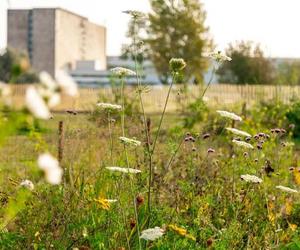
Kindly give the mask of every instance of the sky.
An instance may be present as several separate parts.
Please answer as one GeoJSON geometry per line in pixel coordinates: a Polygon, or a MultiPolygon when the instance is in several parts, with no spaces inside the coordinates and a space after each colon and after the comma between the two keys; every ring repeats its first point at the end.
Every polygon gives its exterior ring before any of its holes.
{"type": "MultiPolygon", "coordinates": [[[[300,0],[201,0],[207,13],[207,17],[206,24],[210,27],[210,31],[218,50],[224,50],[228,45],[228,43],[243,40],[250,40],[261,44],[267,57],[300,57],[300,35],[299,31],[300,17],[299,13],[300,7],[300,0]]],[[[126,42],[126,33],[129,17],[121,12],[125,10],[136,10],[147,12],[150,8],[148,0],[0,0],[0,48],[6,47],[6,11],[8,7],[13,8],[52,7],[62,7],[89,18],[92,21],[107,27],[107,55],[119,55],[122,44],[126,42]]]]}

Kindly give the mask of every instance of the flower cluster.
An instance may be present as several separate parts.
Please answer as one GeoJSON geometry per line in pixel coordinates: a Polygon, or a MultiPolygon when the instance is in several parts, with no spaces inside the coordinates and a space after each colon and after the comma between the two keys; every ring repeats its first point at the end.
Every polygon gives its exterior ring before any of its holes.
{"type": "Polygon", "coordinates": [[[51,116],[49,109],[54,107],[58,105],[61,100],[60,93],[64,93],[68,95],[73,97],[78,95],[78,90],[77,85],[72,78],[62,71],[58,71],[56,77],[56,82],[47,72],[41,72],[39,76],[40,78],[40,83],[37,87],[31,86],[26,90],[25,102],[26,106],[31,113],[37,118],[48,120],[51,116]]]}
{"type": "Polygon", "coordinates": [[[38,164],[39,168],[43,170],[45,174],[45,179],[46,177],[47,182],[53,185],[57,185],[61,183],[63,172],[62,168],[59,165],[59,164],[58,160],[48,153],[44,153],[38,157],[38,164]]]}
{"type": "Polygon", "coordinates": [[[237,128],[226,128],[226,130],[231,132],[232,133],[236,135],[248,137],[250,137],[252,136],[248,133],[244,131],[236,129],[237,128]]]}
{"type": "Polygon", "coordinates": [[[106,169],[107,169],[114,172],[118,172],[127,173],[134,174],[141,173],[141,170],[131,168],[127,168],[123,167],[123,168],[121,167],[113,166],[111,167],[106,167],[106,169]]]}
{"type": "Polygon", "coordinates": [[[136,147],[141,145],[141,142],[137,140],[125,137],[119,137],[120,140],[123,144],[136,147]]]}
{"type": "Polygon", "coordinates": [[[171,225],[168,225],[168,229],[186,238],[190,239],[194,241],[196,240],[194,236],[190,234],[188,234],[186,229],[182,228],[179,227],[173,224],[169,224],[171,225]]]}
{"type": "Polygon", "coordinates": [[[110,208],[110,204],[113,203],[117,202],[117,200],[115,199],[107,199],[100,197],[96,199],[94,199],[94,200],[101,208],[105,210],[109,210],[110,208]]]}
{"type": "Polygon", "coordinates": [[[121,67],[117,67],[113,68],[110,70],[112,74],[116,76],[121,78],[127,76],[135,76],[136,74],[135,72],[129,69],[121,67]]]}
{"type": "Polygon", "coordinates": [[[170,58],[169,65],[172,72],[178,72],[182,70],[186,67],[186,61],[185,63],[184,59],[180,58],[172,58],[171,60],[170,58]]]}
{"type": "Polygon", "coordinates": [[[221,110],[217,110],[217,114],[218,113],[223,117],[228,118],[235,121],[242,121],[242,118],[234,113],[226,111],[221,110]]]}
{"type": "Polygon", "coordinates": [[[208,54],[208,57],[212,58],[214,60],[218,63],[222,63],[226,61],[230,61],[233,59],[228,56],[224,54],[220,51],[216,51],[218,52],[212,52],[208,54]]]}
{"type": "Polygon", "coordinates": [[[291,188],[279,185],[277,186],[276,187],[276,188],[281,190],[285,192],[292,193],[298,193],[298,191],[294,189],[291,189],[291,188]]]}
{"type": "Polygon", "coordinates": [[[155,228],[150,228],[142,231],[141,234],[140,238],[143,239],[151,241],[153,241],[163,236],[164,234],[164,230],[159,227],[153,227],[155,228]]]}
{"type": "Polygon", "coordinates": [[[246,175],[241,175],[240,178],[245,181],[248,182],[257,183],[261,183],[262,181],[262,179],[254,175],[244,174],[246,175]]]}
{"type": "Polygon", "coordinates": [[[21,186],[26,188],[32,191],[33,189],[34,191],[34,183],[33,185],[32,181],[28,180],[25,180],[21,182],[20,185],[21,186]]]}
{"type": "Polygon", "coordinates": [[[97,103],[97,105],[99,108],[109,112],[112,111],[118,111],[122,110],[122,107],[119,105],[107,103],[97,103]]]}
{"type": "Polygon", "coordinates": [[[128,11],[124,11],[122,12],[129,15],[134,19],[140,19],[145,17],[146,16],[145,13],[139,11],[133,10],[126,10],[128,11]]]}
{"type": "Polygon", "coordinates": [[[237,145],[237,146],[246,148],[250,149],[254,149],[254,147],[250,144],[246,142],[237,140],[235,139],[233,139],[232,142],[237,145]]]}

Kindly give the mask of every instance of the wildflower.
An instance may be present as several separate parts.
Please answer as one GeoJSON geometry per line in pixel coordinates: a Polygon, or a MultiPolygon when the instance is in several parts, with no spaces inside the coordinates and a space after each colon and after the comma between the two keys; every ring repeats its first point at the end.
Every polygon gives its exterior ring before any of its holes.
{"type": "Polygon", "coordinates": [[[26,105],[29,111],[37,118],[46,120],[50,118],[51,116],[50,112],[45,102],[41,96],[38,92],[36,88],[32,86],[31,85],[28,89],[27,87],[25,99],[26,105]]]}
{"type": "Polygon", "coordinates": [[[233,128],[227,128],[225,129],[231,132],[236,135],[248,137],[250,137],[252,136],[248,133],[244,131],[233,128]]]}
{"type": "Polygon", "coordinates": [[[136,198],[136,202],[137,206],[139,206],[143,204],[144,202],[144,198],[140,193],[136,198]]]}
{"type": "Polygon", "coordinates": [[[242,121],[242,118],[239,116],[231,112],[219,110],[217,110],[217,114],[218,113],[223,117],[231,119],[237,121],[242,121]]]}
{"type": "Polygon", "coordinates": [[[207,150],[208,155],[210,153],[214,153],[216,151],[214,149],[210,148],[207,150]]]}
{"type": "Polygon", "coordinates": [[[216,51],[218,52],[212,52],[208,54],[208,57],[212,58],[214,60],[219,63],[221,63],[226,61],[230,61],[233,59],[224,54],[220,51],[216,51]]]}
{"type": "Polygon", "coordinates": [[[292,193],[298,193],[298,191],[294,189],[291,189],[291,188],[279,185],[277,186],[276,187],[276,188],[281,190],[285,192],[292,193]]]}
{"type": "Polygon", "coordinates": [[[119,111],[123,108],[119,105],[107,103],[97,103],[97,106],[104,110],[111,111],[119,111]]]}
{"type": "Polygon", "coordinates": [[[257,183],[261,183],[262,181],[262,179],[254,175],[244,174],[246,175],[241,175],[240,178],[245,181],[248,182],[257,183]]]}
{"type": "Polygon", "coordinates": [[[55,158],[51,155],[49,153],[45,153],[41,155],[40,155],[38,159],[38,165],[40,169],[42,169],[45,173],[45,175],[47,182],[53,185],[56,185],[61,183],[62,176],[63,174],[63,170],[60,168],[59,163],[56,158],[55,158]]]}
{"type": "Polygon", "coordinates": [[[208,139],[210,136],[210,134],[208,133],[204,133],[206,134],[203,134],[202,138],[204,139],[208,139]]]}
{"type": "Polygon", "coordinates": [[[126,145],[136,146],[135,147],[142,145],[141,144],[141,142],[137,140],[125,137],[119,137],[120,141],[126,145]]]}
{"type": "Polygon", "coordinates": [[[183,70],[186,66],[186,61],[185,63],[184,59],[180,58],[172,58],[171,60],[170,58],[169,65],[172,72],[177,72],[183,70]]]}
{"type": "Polygon", "coordinates": [[[118,200],[111,199],[107,199],[99,197],[98,199],[94,199],[95,203],[96,201],[100,207],[105,210],[109,210],[110,208],[110,203],[118,202],[116,201],[118,200]]]}
{"type": "Polygon", "coordinates": [[[173,231],[178,234],[194,241],[196,240],[194,236],[190,234],[188,234],[186,229],[178,227],[178,226],[171,224],[169,226],[168,224],[168,229],[173,231]]]}
{"type": "Polygon", "coordinates": [[[237,140],[235,139],[233,139],[232,142],[241,147],[252,149],[254,149],[254,147],[250,144],[246,142],[237,140]]]}
{"type": "Polygon", "coordinates": [[[42,86],[45,88],[54,92],[55,91],[58,89],[58,85],[52,77],[47,72],[43,71],[39,74],[39,79],[42,86]]]}
{"type": "Polygon", "coordinates": [[[25,180],[21,182],[20,185],[21,186],[26,188],[30,190],[33,190],[34,188],[34,184],[29,180],[25,180]]]}
{"type": "Polygon", "coordinates": [[[123,11],[123,13],[130,15],[133,19],[137,19],[144,18],[146,15],[142,12],[134,10],[126,10],[128,11],[123,11]]]}
{"type": "Polygon", "coordinates": [[[73,78],[66,73],[67,72],[62,71],[58,71],[56,75],[56,80],[58,85],[64,93],[70,96],[72,96],[74,97],[78,95],[79,94],[77,84],[73,79],[73,78]]]}
{"type": "Polygon", "coordinates": [[[125,168],[114,166],[110,167],[106,167],[106,169],[107,169],[114,172],[130,173],[134,174],[141,173],[141,170],[131,168],[127,168],[123,167],[125,168]]]}
{"type": "Polygon", "coordinates": [[[143,239],[153,241],[163,236],[164,232],[164,230],[159,227],[153,227],[155,228],[150,228],[142,231],[141,234],[140,238],[143,239]]]}
{"type": "Polygon", "coordinates": [[[3,98],[4,102],[6,105],[10,105],[11,103],[11,89],[8,84],[7,84],[0,82],[0,98],[3,98]]]}
{"type": "Polygon", "coordinates": [[[135,76],[136,74],[135,72],[129,69],[121,67],[114,67],[116,68],[112,68],[110,71],[112,72],[112,74],[117,76],[121,78],[127,76],[135,76]]]}

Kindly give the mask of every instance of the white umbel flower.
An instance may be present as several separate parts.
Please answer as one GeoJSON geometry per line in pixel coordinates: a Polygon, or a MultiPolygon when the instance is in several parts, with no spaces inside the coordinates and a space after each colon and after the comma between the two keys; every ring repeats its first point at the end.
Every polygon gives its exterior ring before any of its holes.
{"type": "Polygon", "coordinates": [[[60,168],[58,160],[48,153],[43,153],[45,154],[40,155],[38,159],[38,164],[39,168],[43,170],[45,174],[45,179],[46,177],[47,182],[53,185],[57,185],[61,183],[62,176],[63,174],[63,170],[60,168]]]}
{"type": "Polygon", "coordinates": [[[237,121],[242,121],[242,118],[234,113],[226,111],[221,110],[217,110],[217,114],[218,113],[223,117],[231,119],[237,121]]]}
{"type": "Polygon", "coordinates": [[[35,87],[31,86],[27,88],[26,93],[25,100],[26,106],[31,113],[37,118],[46,120],[50,118],[51,116],[50,112],[45,102],[42,97],[39,93],[35,87]]]}
{"type": "Polygon", "coordinates": [[[107,169],[114,172],[130,173],[133,174],[141,173],[141,170],[131,168],[127,168],[123,167],[111,166],[113,167],[106,167],[106,169],[107,169]]]}
{"type": "Polygon", "coordinates": [[[72,97],[78,96],[79,93],[77,83],[73,80],[74,79],[65,72],[60,70],[56,74],[56,80],[58,85],[62,90],[64,93],[70,96],[74,96],[72,97]]]}
{"type": "Polygon", "coordinates": [[[44,71],[42,71],[39,75],[39,79],[42,86],[47,89],[53,92],[57,90],[58,86],[57,82],[55,82],[55,81],[51,76],[51,75],[44,71]]]}
{"type": "Polygon", "coordinates": [[[285,192],[292,193],[298,193],[298,191],[294,189],[291,189],[291,188],[279,185],[277,186],[276,187],[276,188],[281,190],[285,192]]]}
{"type": "Polygon", "coordinates": [[[134,146],[136,147],[141,145],[141,142],[137,140],[125,137],[119,137],[120,141],[124,144],[127,145],[134,146]]]}
{"type": "Polygon", "coordinates": [[[214,60],[219,63],[221,63],[226,61],[230,61],[233,59],[231,58],[220,51],[216,51],[218,52],[214,52],[208,53],[208,57],[212,58],[214,60]]]}
{"type": "Polygon", "coordinates": [[[250,137],[252,136],[248,133],[244,131],[236,129],[237,128],[227,128],[225,129],[236,135],[248,137],[250,137]]]}
{"type": "Polygon", "coordinates": [[[101,109],[108,111],[118,111],[122,110],[122,106],[116,104],[104,103],[97,103],[97,106],[101,109]]]}
{"type": "Polygon", "coordinates": [[[114,68],[113,68],[109,71],[111,71],[113,75],[115,75],[119,77],[131,76],[135,76],[136,74],[135,72],[129,69],[121,67],[116,67],[114,68]]]}
{"type": "Polygon", "coordinates": [[[250,144],[246,142],[242,141],[240,141],[233,139],[232,142],[237,145],[237,146],[246,148],[250,149],[254,149],[254,147],[250,144]]]}
{"type": "Polygon", "coordinates": [[[254,175],[244,174],[246,175],[241,175],[240,178],[245,181],[248,182],[257,183],[261,183],[262,181],[262,179],[254,175]]]}
{"type": "Polygon", "coordinates": [[[164,234],[164,230],[159,227],[153,227],[155,228],[150,228],[142,231],[141,234],[140,238],[143,239],[151,241],[153,241],[163,236],[164,234]]]}
{"type": "Polygon", "coordinates": [[[134,10],[127,10],[125,11],[122,12],[129,15],[134,19],[137,19],[144,18],[146,15],[142,12],[134,10]]]}
{"type": "Polygon", "coordinates": [[[24,187],[32,191],[33,189],[34,191],[34,183],[33,185],[32,181],[28,180],[23,180],[20,184],[20,186],[24,187]]]}

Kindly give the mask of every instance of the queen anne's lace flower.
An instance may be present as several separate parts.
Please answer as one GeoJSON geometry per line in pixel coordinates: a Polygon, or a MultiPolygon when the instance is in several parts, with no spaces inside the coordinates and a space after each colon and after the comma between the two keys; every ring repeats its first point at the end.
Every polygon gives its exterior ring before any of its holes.
{"type": "Polygon", "coordinates": [[[47,105],[44,100],[35,87],[31,86],[27,88],[25,98],[26,106],[31,113],[37,118],[46,120],[50,118],[51,116],[50,112],[47,105]]]}
{"type": "Polygon", "coordinates": [[[141,173],[141,170],[131,168],[127,168],[123,167],[111,166],[113,167],[107,167],[105,168],[111,171],[113,171],[125,173],[130,173],[134,174],[141,173]]]}
{"type": "Polygon", "coordinates": [[[34,183],[33,185],[32,181],[28,180],[25,180],[21,182],[20,185],[21,186],[26,188],[32,191],[33,189],[34,191],[34,183]]]}
{"type": "Polygon", "coordinates": [[[70,96],[74,96],[72,97],[78,96],[79,93],[77,84],[73,79],[73,78],[63,71],[58,71],[56,74],[56,80],[58,85],[62,90],[64,93],[70,96]]]}
{"type": "Polygon", "coordinates": [[[97,106],[102,109],[108,111],[118,111],[122,110],[122,106],[114,104],[106,103],[97,103],[97,106]]]}
{"type": "Polygon", "coordinates": [[[126,145],[134,146],[136,147],[141,145],[141,142],[137,140],[125,137],[119,137],[120,141],[126,145]]]}
{"type": "Polygon", "coordinates": [[[121,67],[116,67],[114,68],[113,68],[109,71],[111,71],[113,75],[115,75],[119,77],[131,76],[135,76],[136,74],[135,72],[129,69],[121,67]]]}
{"type": "Polygon", "coordinates": [[[218,113],[223,117],[231,119],[237,121],[242,121],[242,118],[234,113],[226,111],[218,110],[217,113],[218,113]]]}
{"type": "Polygon", "coordinates": [[[151,241],[153,241],[163,236],[164,234],[164,230],[159,227],[153,227],[155,228],[150,228],[142,231],[141,234],[140,238],[151,241]]]}
{"type": "Polygon", "coordinates": [[[132,18],[137,19],[144,18],[146,15],[142,12],[134,10],[126,10],[128,11],[123,11],[123,13],[130,15],[132,18]]]}
{"type": "Polygon", "coordinates": [[[248,133],[244,131],[233,128],[227,128],[225,129],[231,132],[236,135],[248,137],[250,137],[252,136],[248,133]]]}
{"type": "Polygon", "coordinates": [[[261,183],[262,181],[262,179],[254,175],[244,174],[246,175],[241,175],[240,178],[245,181],[248,182],[257,183],[261,183]]]}
{"type": "Polygon", "coordinates": [[[183,70],[186,66],[186,61],[185,63],[184,59],[180,58],[174,58],[170,59],[169,63],[170,67],[173,72],[177,72],[183,70]]]}
{"type": "Polygon", "coordinates": [[[59,163],[56,158],[55,158],[51,155],[49,153],[45,153],[41,155],[40,155],[38,159],[38,164],[39,168],[43,170],[45,173],[45,177],[48,183],[53,184],[51,185],[56,185],[61,183],[62,176],[63,174],[63,170],[60,168],[59,163]]]}
{"type": "Polygon", "coordinates": [[[230,61],[233,59],[224,54],[220,51],[216,51],[218,52],[212,52],[208,54],[208,57],[212,58],[214,60],[219,63],[221,63],[225,61],[230,61]]]}
{"type": "Polygon", "coordinates": [[[254,149],[254,147],[250,144],[243,141],[239,141],[234,139],[231,141],[238,146],[251,149],[254,149]]]}
{"type": "Polygon", "coordinates": [[[298,191],[294,189],[291,189],[291,188],[279,185],[277,186],[276,187],[276,188],[289,193],[298,193],[298,191]]]}

